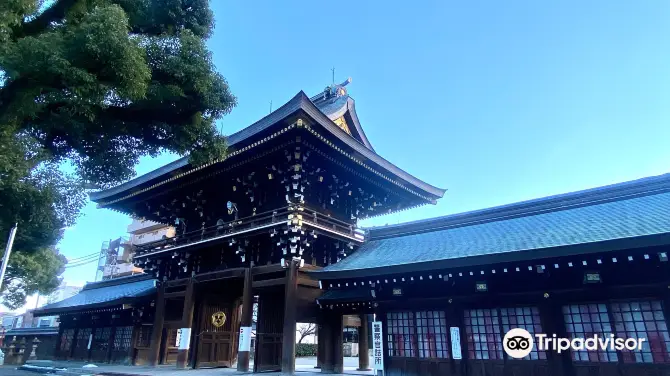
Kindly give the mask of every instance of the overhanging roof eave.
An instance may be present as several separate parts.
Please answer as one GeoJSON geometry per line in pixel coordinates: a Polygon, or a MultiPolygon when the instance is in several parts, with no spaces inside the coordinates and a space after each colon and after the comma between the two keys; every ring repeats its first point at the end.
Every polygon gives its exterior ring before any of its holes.
{"type": "Polygon", "coordinates": [[[450,258],[367,268],[355,268],[339,270],[331,270],[325,269],[306,271],[315,278],[321,280],[327,280],[351,278],[363,278],[405,273],[425,272],[490,265],[499,263],[524,262],[561,257],[570,257],[600,253],[636,249],[670,244],[670,233],[655,234],[569,245],[536,249],[522,250],[491,254],[471,256],[458,258],[450,258]]]}

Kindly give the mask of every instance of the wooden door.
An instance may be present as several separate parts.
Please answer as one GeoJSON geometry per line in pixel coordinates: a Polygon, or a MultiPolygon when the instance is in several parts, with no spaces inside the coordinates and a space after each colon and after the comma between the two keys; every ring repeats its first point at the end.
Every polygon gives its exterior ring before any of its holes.
{"type": "Polygon", "coordinates": [[[108,356],[110,349],[110,343],[112,327],[101,327],[93,329],[93,335],[91,343],[90,360],[92,362],[108,362],[108,356]]]}
{"type": "Polygon", "coordinates": [[[263,293],[259,295],[257,324],[255,357],[254,362],[254,372],[258,372],[281,371],[282,346],[283,328],[284,304],[284,296],[283,292],[278,292],[274,293],[263,293]]]}
{"type": "Polygon", "coordinates": [[[77,330],[72,357],[73,360],[88,361],[89,357],[89,350],[88,346],[92,329],[90,328],[80,328],[77,330]]]}
{"type": "Polygon", "coordinates": [[[196,363],[195,367],[231,367],[235,360],[237,352],[237,335],[239,328],[237,311],[234,307],[234,303],[230,302],[218,302],[210,300],[205,300],[201,308],[200,325],[200,331],[198,339],[198,343],[196,363]]]}
{"type": "Polygon", "coordinates": [[[133,330],[133,326],[119,326],[115,328],[113,340],[113,345],[111,351],[111,355],[110,362],[115,363],[119,363],[126,364],[130,363],[130,352],[132,340],[133,330]]]}

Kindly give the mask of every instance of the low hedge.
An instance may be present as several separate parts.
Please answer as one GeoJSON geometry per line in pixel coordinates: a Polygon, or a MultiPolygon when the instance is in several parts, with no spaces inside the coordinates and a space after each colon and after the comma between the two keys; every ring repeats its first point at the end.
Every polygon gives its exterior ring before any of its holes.
{"type": "Polygon", "coordinates": [[[317,346],[316,344],[304,343],[300,343],[296,344],[296,356],[299,357],[303,357],[316,356],[317,350],[317,346]]]}

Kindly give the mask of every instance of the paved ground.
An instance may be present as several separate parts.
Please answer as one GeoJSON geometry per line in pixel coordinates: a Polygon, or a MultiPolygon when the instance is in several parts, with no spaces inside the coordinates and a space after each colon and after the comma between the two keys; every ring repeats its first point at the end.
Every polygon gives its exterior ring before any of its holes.
{"type": "MultiPolygon", "coordinates": [[[[152,367],[109,365],[101,365],[96,368],[81,369],[82,364],[70,363],[68,366],[68,375],[82,375],[86,374],[91,375],[99,374],[108,375],[147,376],[151,375],[170,376],[207,376],[240,375],[235,369],[219,368],[191,370],[176,370],[174,365],[161,366],[153,368],[152,367]]],[[[311,376],[322,375],[319,370],[314,368],[316,361],[316,357],[296,358],[296,374],[300,376],[311,376]]],[[[344,375],[372,375],[372,371],[364,372],[356,371],[358,364],[358,358],[348,357],[344,357],[344,375]]],[[[0,366],[0,376],[34,376],[38,374],[26,371],[17,370],[15,366],[0,366]]],[[[268,373],[271,375],[280,373],[268,373]]]]}

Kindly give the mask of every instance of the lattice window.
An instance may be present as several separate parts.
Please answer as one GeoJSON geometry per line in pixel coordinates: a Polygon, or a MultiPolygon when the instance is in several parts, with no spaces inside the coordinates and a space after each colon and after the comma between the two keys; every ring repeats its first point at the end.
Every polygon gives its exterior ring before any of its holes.
{"type": "Polygon", "coordinates": [[[117,327],[115,333],[114,340],[114,344],[113,351],[122,351],[129,350],[131,345],[132,334],[133,326],[126,326],[124,327],[117,327]]]}
{"type": "Polygon", "coordinates": [[[111,334],[111,327],[104,327],[102,328],[96,328],[94,332],[93,341],[94,346],[96,346],[95,349],[100,350],[108,350],[109,341],[111,334]]]}
{"type": "Polygon", "coordinates": [[[140,347],[149,347],[150,345],[152,330],[152,326],[146,325],[144,325],[140,327],[137,339],[137,346],[140,347]]]}
{"type": "Polygon", "coordinates": [[[445,313],[442,311],[425,311],[423,312],[416,312],[416,328],[418,345],[419,358],[448,358],[448,345],[446,323],[445,313]]]}
{"type": "Polygon", "coordinates": [[[472,310],[465,310],[464,314],[465,322],[465,329],[467,338],[468,350],[470,359],[503,359],[503,349],[500,325],[498,319],[498,314],[496,309],[476,309],[472,310]]]}
{"type": "Polygon", "coordinates": [[[389,356],[400,357],[417,357],[416,349],[414,345],[416,338],[414,319],[414,312],[401,312],[397,313],[387,313],[388,338],[389,356]]]}
{"type": "Polygon", "coordinates": [[[171,329],[169,332],[169,334],[167,346],[170,347],[176,347],[177,331],[177,329],[171,329]]]}
{"type": "Polygon", "coordinates": [[[646,339],[642,344],[642,349],[633,351],[625,349],[621,351],[622,361],[626,363],[670,363],[670,337],[660,301],[637,301],[633,302],[619,302],[610,304],[617,337],[622,338],[646,339]]]}
{"type": "MultiPolygon", "coordinates": [[[[570,338],[588,338],[597,335],[603,338],[608,338],[613,334],[606,304],[575,304],[562,307],[567,332],[570,338]]],[[[603,350],[599,348],[596,350],[575,350],[571,351],[573,360],[578,361],[601,362],[617,362],[617,353],[609,348],[603,350]]]]}
{"type": "Polygon", "coordinates": [[[387,314],[388,340],[389,356],[398,357],[443,358],[449,358],[448,345],[449,347],[445,313],[442,311],[421,311],[417,312],[400,312],[387,314]]]}
{"type": "Polygon", "coordinates": [[[74,329],[66,329],[64,330],[63,330],[59,346],[59,350],[63,351],[64,352],[68,352],[71,350],[73,341],[74,339],[74,329]]]}
{"type": "MultiPolygon", "coordinates": [[[[537,307],[517,307],[513,308],[500,308],[500,316],[502,327],[502,332],[505,333],[514,328],[521,328],[527,330],[533,337],[537,334],[543,333],[539,315],[539,311],[537,307]]],[[[546,351],[538,351],[538,346],[534,346],[533,349],[529,355],[522,359],[539,360],[537,359],[546,360],[546,351]]]]}
{"type": "Polygon", "coordinates": [[[81,328],[78,333],[77,336],[77,340],[88,340],[92,330],[91,328],[81,328]]]}

